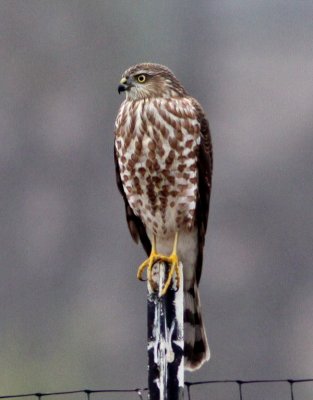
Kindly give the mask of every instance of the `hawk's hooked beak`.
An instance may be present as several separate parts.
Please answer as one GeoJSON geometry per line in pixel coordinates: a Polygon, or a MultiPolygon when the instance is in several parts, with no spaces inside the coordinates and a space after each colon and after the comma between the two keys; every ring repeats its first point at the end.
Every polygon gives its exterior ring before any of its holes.
{"type": "Polygon", "coordinates": [[[118,91],[119,95],[120,93],[125,91],[129,89],[130,85],[130,83],[128,79],[124,77],[125,78],[122,78],[118,87],[118,91]]]}

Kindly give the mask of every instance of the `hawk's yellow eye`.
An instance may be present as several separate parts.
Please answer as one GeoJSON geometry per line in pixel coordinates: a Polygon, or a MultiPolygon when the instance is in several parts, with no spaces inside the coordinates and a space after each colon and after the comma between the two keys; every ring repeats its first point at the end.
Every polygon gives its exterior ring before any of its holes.
{"type": "Polygon", "coordinates": [[[140,83],[144,83],[146,79],[146,76],[144,74],[140,74],[142,75],[137,76],[137,81],[140,83]]]}

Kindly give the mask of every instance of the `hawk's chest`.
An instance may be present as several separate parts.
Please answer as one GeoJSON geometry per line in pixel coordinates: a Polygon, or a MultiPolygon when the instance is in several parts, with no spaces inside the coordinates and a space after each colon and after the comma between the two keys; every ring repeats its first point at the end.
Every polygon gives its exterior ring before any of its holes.
{"type": "Polygon", "coordinates": [[[188,101],[184,103],[161,99],[149,100],[132,101],[125,102],[122,106],[116,122],[116,148],[123,187],[128,200],[135,214],[141,217],[146,226],[156,233],[161,230],[163,234],[171,228],[175,229],[182,224],[191,226],[193,222],[197,196],[197,152],[200,139],[200,126],[188,101]]]}

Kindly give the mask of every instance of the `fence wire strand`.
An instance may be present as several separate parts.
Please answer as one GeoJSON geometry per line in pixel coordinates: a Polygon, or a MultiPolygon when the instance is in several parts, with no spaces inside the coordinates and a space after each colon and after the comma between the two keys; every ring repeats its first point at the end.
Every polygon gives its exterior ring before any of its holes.
{"type": "MultiPolygon", "coordinates": [[[[223,380],[210,380],[190,382],[186,380],[185,385],[187,393],[187,399],[192,400],[191,387],[200,385],[229,384],[233,384],[237,385],[239,393],[238,400],[245,400],[243,388],[245,385],[274,383],[285,383],[289,385],[290,393],[290,400],[297,400],[294,391],[295,384],[299,385],[307,382],[313,383],[313,378],[307,378],[305,379],[283,379],[261,380],[233,380],[229,379],[223,380]]],[[[38,400],[42,400],[43,397],[52,396],[63,396],[77,394],[85,394],[85,400],[92,400],[92,395],[96,394],[133,393],[140,400],[144,400],[143,395],[144,392],[148,392],[148,388],[137,388],[135,389],[101,389],[95,390],[87,389],[67,391],[47,392],[39,393],[41,392],[10,395],[1,395],[0,399],[16,399],[26,397],[34,397],[38,400]]]]}
{"type": "Polygon", "coordinates": [[[290,400],[297,400],[294,393],[294,384],[298,384],[310,382],[313,383],[313,378],[309,378],[307,379],[275,379],[269,380],[271,379],[265,380],[211,380],[191,382],[184,382],[187,389],[188,400],[192,400],[191,391],[192,386],[200,385],[221,384],[235,384],[238,386],[239,394],[239,400],[245,400],[243,393],[243,385],[274,383],[286,383],[289,385],[290,393],[290,400]]]}

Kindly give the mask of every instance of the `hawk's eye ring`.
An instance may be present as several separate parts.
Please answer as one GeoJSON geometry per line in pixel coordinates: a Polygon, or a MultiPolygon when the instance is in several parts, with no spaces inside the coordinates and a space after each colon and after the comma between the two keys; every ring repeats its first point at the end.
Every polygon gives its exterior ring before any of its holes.
{"type": "Polygon", "coordinates": [[[137,81],[140,83],[144,83],[146,79],[146,76],[143,74],[139,74],[141,75],[137,76],[137,81]]]}

